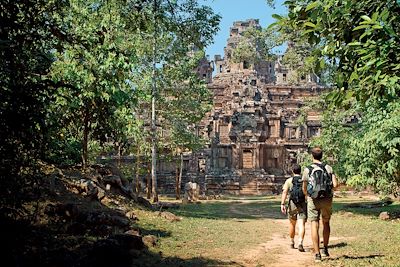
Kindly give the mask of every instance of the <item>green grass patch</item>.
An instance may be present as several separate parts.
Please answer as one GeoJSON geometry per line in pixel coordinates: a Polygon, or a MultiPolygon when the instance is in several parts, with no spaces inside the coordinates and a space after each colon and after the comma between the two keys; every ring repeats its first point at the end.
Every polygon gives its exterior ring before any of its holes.
{"type": "Polygon", "coordinates": [[[159,247],[154,249],[162,252],[163,256],[173,258],[179,257],[186,260],[196,258],[207,259],[206,266],[216,260],[229,263],[228,265],[235,265],[234,261],[241,252],[269,240],[273,233],[282,230],[280,225],[275,224],[273,219],[280,218],[284,218],[279,212],[279,202],[277,199],[271,200],[257,198],[259,199],[252,201],[240,199],[236,200],[208,201],[201,204],[194,204],[182,205],[180,209],[170,210],[176,215],[182,217],[182,221],[178,222],[170,222],[158,216],[157,212],[140,211],[138,215],[140,219],[139,225],[143,230],[143,234],[154,234],[159,237],[159,247]]]}
{"type": "Polygon", "coordinates": [[[400,202],[395,202],[388,206],[372,208],[350,208],[346,206],[351,203],[368,203],[372,201],[356,198],[334,199],[334,213],[332,219],[331,230],[332,235],[341,237],[340,240],[330,242],[333,246],[332,251],[332,258],[324,263],[324,265],[331,266],[400,266],[400,220],[396,220],[384,221],[379,219],[380,212],[385,211],[396,213],[400,213],[400,202]]]}

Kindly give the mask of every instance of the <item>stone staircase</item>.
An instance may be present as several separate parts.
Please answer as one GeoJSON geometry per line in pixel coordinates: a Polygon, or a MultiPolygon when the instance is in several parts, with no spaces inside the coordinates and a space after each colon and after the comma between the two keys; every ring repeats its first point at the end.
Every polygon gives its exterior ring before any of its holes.
{"type": "Polygon", "coordinates": [[[241,185],[240,190],[240,195],[258,195],[259,193],[258,186],[258,182],[256,180],[252,180],[254,181],[251,181],[241,185]]]}
{"type": "Polygon", "coordinates": [[[248,171],[243,171],[240,180],[240,195],[258,195],[277,194],[281,193],[281,189],[283,184],[288,177],[282,176],[268,175],[260,171],[256,170],[250,170],[248,171]]]}

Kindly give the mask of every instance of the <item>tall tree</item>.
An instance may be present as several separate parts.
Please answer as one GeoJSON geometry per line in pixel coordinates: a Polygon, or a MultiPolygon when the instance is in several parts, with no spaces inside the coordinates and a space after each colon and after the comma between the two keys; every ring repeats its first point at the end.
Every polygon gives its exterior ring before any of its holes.
{"type": "MultiPolygon", "coordinates": [[[[154,0],[142,8],[142,14],[152,19],[147,24],[147,29],[141,32],[142,38],[138,41],[141,45],[140,57],[143,63],[142,68],[136,70],[134,76],[150,82],[144,89],[147,89],[148,95],[152,95],[152,104],[154,113],[152,115],[152,131],[153,141],[152,166],[153,202],[158,200],[157,192],[156,161],[156,148],[159,147],[157,136],[157,127],[163,127],[162,120],[166,117],[159,113],[164,109],[164,107],[176,102],[176,107],[181,104],[181,110],[186,107],[185,101],[190,102],[194,101],[182,92],[179,104],[173,96],[168,97],[165,88],[172,92],[171,88],[176,87],[175,91],[183,90],[178,87],[183,80],[189,81],[189,85],[193,84],[192,79],[193,75],[187,76],[182,75],[188,71],[193,73],[195,70],[192,63],[187,70],[181,67],[190,59],[193,46],[201,50],[212,41],[213,34],[217,31],[220,17],[212,12],[210,8],[206,6],[199,5],[197,1],[191,0],[170,1],[164,0],[154,0]],[[152,40],[149,44],[148,40],[152,40]],[[154,64],[147,64],[151,62],[154,64]],[[171,75],[173,72],[175,76],[171,75]]],[[[189,87],[194,92],[194,86],[189,87]]],[[[195,110],[193,113],[199,112],[195,110]]]]}
{"type": "Polygon", "coordinates": [[[127,105],[133,101],[134,91],[129,80],[131,70],[135,67],[135,52],[133,45],[137,28],[126,24],[129,19],[129,11],[136,11],[129,4],[122,1],[78,1],[70,0],[68,8],[64,9],[62,13],[56,17],[61,28],[65,29],[67,42],[60,42],[56,54],[57,60],[52,66],[52,77],[55,82],[62,81],[70,85],[75,89],[65,88],[59,93],[54,104],[54,110],[62,120],[63,125],[68,126],[69,133],[74,135],[82,141],[82,162],[84,167],[88,162],[88,146],[90,137],[94,130],[102,128],[101,124],[107,121],[107,115],[113,114],[118,107],[127,105]]]}
{"type": "Polygon", "coordinates": [[[205,83],[194,70],[199,66],[199,62],[204,58],[204,52],[200,51],[192,51],[189,57],[181,60],[178,65],[171,68],[166,68],[162,74],[163,82],[162,91],[160,95],[160,116],[163,120],[163,128],[169,133],[168,138],[164,138],[163,142],[165,146],[169,147],[175,158],[180,158],[176,162],[177,166],[176,181],[176,188],[177,198],[180,199],[180,188],[182,179],[183,163],[183,153],[186,151],[194,152],[202,147],[205,141],[197,135],[195,127],[211,108],[211,95],[205,83]]]}

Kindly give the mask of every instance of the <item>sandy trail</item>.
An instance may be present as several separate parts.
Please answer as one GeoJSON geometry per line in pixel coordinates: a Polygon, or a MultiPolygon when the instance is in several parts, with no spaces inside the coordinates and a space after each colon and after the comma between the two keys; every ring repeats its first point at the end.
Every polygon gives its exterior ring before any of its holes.
{"type": "MultiPolygon", "coordinates": [[[[306,252],[299,252],[297,248],[298,240],[297,230],[296,228],[295,245],[295,249],[290,248],[290,243],[288,235],[288,227],[289,221],[286,219],[263,219],[266,220],[272,220],[274,224],[277,224],[277,227],[284,230],[273,235],[269,241],[260,244],[243,252],[238,255],[237,262],[246,267],[255,266],[259,267],[263,266],[280,267],[314,266],[318,266],[318,264],[314,263],[314,254],[312,250],[311,231],[309,222],[306,223],[306,230],[303,245],[306,252]]],[[[244,213],[236,209],[234,204],[231,208],[232,213],[244,215],[242,214],[244,213]]],[[[330,241],[334,241],[342,239],[331,235],[330,241]]]]}
{"type": "MultiPolygon", "coordinates": [[[[296,246],[295,244],[296,249],[291,249],[289,245],[289,241],[287,233],[278,233],[272,236],[272,239],[267,242],[259,244],[258,246],[245,252],[243,258],[243,266],[272,266],[279,267],[284,266],[288,267],[295,266],[314,266],[313,257],[311,251],[312,247],[310,229],[309,224],[306,224],[306,236],[303,245],[306,251],[304,252],[299,252],[297,248],[298,238],[297,234],[295,238],[296,246]],[[272,258],[272,261],[267,260],[272,258]]],[[[274,219],[277,224],[282,224],[283,227],[287,228],[288,222],[287,220],[278,219],[274,219]]]]}

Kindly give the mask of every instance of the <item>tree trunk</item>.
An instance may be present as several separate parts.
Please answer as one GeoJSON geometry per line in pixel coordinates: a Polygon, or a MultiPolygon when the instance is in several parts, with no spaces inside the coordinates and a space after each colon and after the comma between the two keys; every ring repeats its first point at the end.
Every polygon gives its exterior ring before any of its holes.
{"type": "Polygon", "coordinates": [[[151,168],[152,186],[153,202],[158,202],[157,181],[156,166],[157,168],[156,162],[157,156],[156,147],[156,117],[155,106],[157,90],[156,81],[156,63],[157,57],[156,59],[157,46],[156,48],[157,40],[157,33],[156,29],[157,27],[156,22],[157,6],[157,0],[154,0],[154,21],[153,44],[153,59],[152,82],[152,109],[151,120],[152,142],[152,146],[151,150],[152,154],[152,166],[151,168]]]}
{"type": "Polygon", "coordinates": [[[176,199],[179,200],[180,198],[180,186],[179,175],[180,171],[179,166],[177,161],[175,162],[176,164],[176,173],[175,178],[176,186],[175,184],[176,199]]]}
{"type": "Polygon", "coordinates": [[[151,181],[152,182],[149,168],[146,176],[147,178],[147,199],[150,199],[152,194],[152,185],[151,181]]]}
{"type": "Polygon", "coordinates": [[[138,197],[139,195],[140,197],[140,191],[141,191],[139,179],[140,179],[140,147],[138,144],[137,148],[136,159],[136,182],[135,191],[138,197]]]}
{"type": "Polygon", "coordinates": [[[178,188],[178,194],[180,199],[181,187],[182,178],[183,168],[183,153],[181,153],[180,156],[180,166],[179,170],[180,168],[178,179],[178,185],[180,185],[176,188],[178,188]]]}
{"type": "Polygon", "coordinates": [[[123,147],[123,145],[119,143],[118,148],[118,158],[120,159],[122,155],[123,147]]]}
{"type": "Polygon", "coordinates": [[[88,142],[90,127],[89,113],[86,108],[84,112],[83,131],[82,150],[82,165],[83,169],[86,169],[88,162],[88,142]]]}

